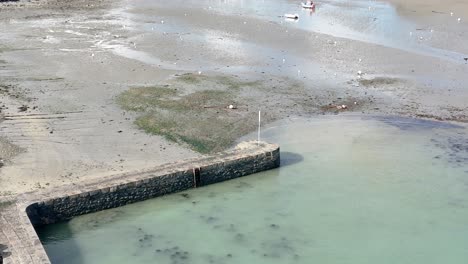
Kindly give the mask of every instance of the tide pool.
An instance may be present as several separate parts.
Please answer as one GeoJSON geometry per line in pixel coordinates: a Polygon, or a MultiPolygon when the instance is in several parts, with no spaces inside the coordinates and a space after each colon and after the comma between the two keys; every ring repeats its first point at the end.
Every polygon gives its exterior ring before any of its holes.
{"type": "Polygon", "coordinates": [[[468,127],[446,123],[389,117],[353,116],[328,116],[319,118],[278,123],[262,131],[262,140],[281,144],[282,167],[278,169],[113,209],[74,218],[70,221],[43,227],[38,232],[52,263],[204,263],[262,263],[395,264],[415,264],[466,263],[468,256],[468,127]]]}

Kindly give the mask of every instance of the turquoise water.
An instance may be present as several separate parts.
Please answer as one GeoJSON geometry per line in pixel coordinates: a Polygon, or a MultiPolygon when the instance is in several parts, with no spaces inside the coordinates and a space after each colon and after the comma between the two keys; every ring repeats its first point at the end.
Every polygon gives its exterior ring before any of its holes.
{"type": "Polygon", "coordinates": [[[38,233],[53,263],[266,263],[395,264],[467,263],[468,257],[468,129],[464,127],[428,121],[382,117],[337,116],[294,121],[270,127],[262,132],[263,139],[281,144],[283,166],[279,169],[114,209],[78,217],[68,222],[44,227],[38,233]]]}

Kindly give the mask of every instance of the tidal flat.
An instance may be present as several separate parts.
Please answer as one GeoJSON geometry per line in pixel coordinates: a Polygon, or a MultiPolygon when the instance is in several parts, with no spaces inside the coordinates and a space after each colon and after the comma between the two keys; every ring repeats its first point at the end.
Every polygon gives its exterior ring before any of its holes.
{"type": "Polygon", "coordinates": [[[231,147],[236,140],[256,129],[258,111],[262,112],[263,126],[277,120],[321,115],[350,113],[383,114],[462,122],[467,122],[467,78],[466,22],[463,5],[454,0],[441,5],[435,1],[425,1],[422,9],[419,0],[407,2],[329,0],[317,2],[316,10],[303,10],[299,2],[286,0],[212,2],[208,1],[101,1],[76,0],[70,1],[49,0],[28,2],[1,2],[0,25],[0,120],[0,137],[23,151],[0,169],[0,183],[3,189],[14,194],[80,182],[109,175],[194,157],[231,147]],[[298,14],[299,20],[284,19],[286,13],[298,14]],[[162,98],[153,98],[159,86],[162,98]]]}

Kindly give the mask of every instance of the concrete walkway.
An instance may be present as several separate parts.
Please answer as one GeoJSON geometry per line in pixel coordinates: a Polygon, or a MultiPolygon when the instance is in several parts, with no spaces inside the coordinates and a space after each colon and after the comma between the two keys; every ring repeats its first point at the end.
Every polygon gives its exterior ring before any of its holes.
{"type": "Polygon", "coordinates": [[[48,257],[42,247],[43,246],[37,247],[40,243],[37,236],[31,237],[31,232],[35,232],[32,226],[29,222],[25,213],[20,211],[16,203],[2,209],[0,216],[0,244],[7,248],[2,252],[4,257],[3,262],[6,264],[29,264],[50,263],[48,257]]]}

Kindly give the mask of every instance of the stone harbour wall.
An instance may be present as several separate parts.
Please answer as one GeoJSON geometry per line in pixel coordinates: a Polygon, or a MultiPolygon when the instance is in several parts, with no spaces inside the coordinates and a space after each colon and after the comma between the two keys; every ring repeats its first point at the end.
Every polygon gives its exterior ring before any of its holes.
{"type": "Polygon", "coordinates": [[[8,257],[4,259],[4,263],[36,263],[49,264],[50,262],[35,231],[33,226],[50,224],[70,219],[76,216],[116,207],[172,193],[203,186],[275,168],[280,167],[280,151],[278,145],[261,142],[243,142],[233,150],[220,153],[210,156],[168,164],[147,170],[110,176],[102,179],[71,186],[66,186],[46,192],[25,194],[18,196],[16,204],[10,207],[8,213],[0,217],[0,222],[4,221],[4,224],[0,225],[0,235],[6,235],[10,252],[8,257]]]}
{"type": "Polygon", "coordinates": [[[50,224],[69,219],[75,216],[95,212],[106,209],[113,208],[163,195],[188,189],[193,187],[193,176],[191,171],[182,171],[160,176],[155,174],[153,178],[146,179],[109,187],[105,187],[94,190],[62,197],[47,200],[32,204],[25,209],[33,225],[37,226],[46,224],[50,224]]]}

